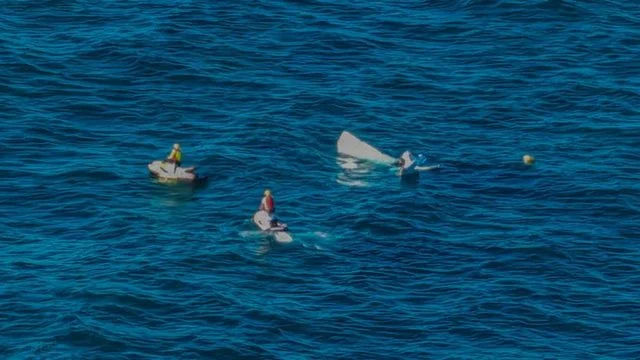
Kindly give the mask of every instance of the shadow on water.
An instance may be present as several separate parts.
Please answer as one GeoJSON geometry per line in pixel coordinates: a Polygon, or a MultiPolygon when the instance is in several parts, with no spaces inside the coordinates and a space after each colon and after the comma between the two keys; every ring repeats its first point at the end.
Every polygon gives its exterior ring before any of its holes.
{"type": "Polygon", "coordinates": [[[259,256],[263,256],[273,251],[279,250],[284,251],[302,248],[313,251],[323,251],[327,248],[320,243],[326,238],[326,234],[322,235],[315,233],[313,237],[308,235],[306,239],[303,239],[304,235],[300,234],[293,234],[294,239],[293,242],[287,243],[281,243],[275,240],[273,236],[261,234],[262,238],[259,243],[259,244],[254,253],[259,256]]]}
{"type": "Polygon", "coordinates": [[[291,243],[287,244],[283,244],[279,243],[275,240],[273,236],[261,234],[264,237],[260,241],[258,248],[256,248],[255,253],[258,256],[263,256],[278,248],[285,248],[291,245],[291,243]]]}
{"type": "Polygon", "coordinates": [[[197,193],[206,189],[209,187],[209,181],[205,180],[196,182],[191,184],[179,182],[174,180],[168,180],[158,179],[151,176],[151,183],[154,185],[151,192],[153,195],[161,198],[163,204],[170,206],[176,206],[187,202],[193,200],[197,193]]]}
{"type": "Polygon", "coordinates": [[[319,231],[294,233],[290,233],[294,241],[284,243],[278,242],[274,236],[258,230],[246,230],[239,233],[240,237],[246,240],[257,240],[251,242],[251,246],[254,250],[254,254],[258,256],[263,256],[273,251],[279,250],[283,251],[290,250],[297,248],[303,248],[315,251],[324,251],[332,243],[338,239],[332,236],[327,233],[319,231]]]}
{"type": "Polygon", "coordinates": [[[414,174],[400,176],[400,182],[403,187],[408,188],[417,188],[420,182],[420,176],[419,172],[412,173],[414,174]]]}
{"type": "Polygon", "coordinates": [[[266,255],[275,249],[280,248],[284,248],[291,247],[292,244],[295,244],[295,240],[291,243],[278,243],[273,235],[267,234],[257,230],[253,231],[244,231],[240,234],[243,238],[248,239],[256,239],[258,242],[250,242],[255,245],[251,245],[254,249],[254,254],[258,256],[262,256],[266,255]]]}
{"type": "Polygon", "coordinates": [[[209,178],[205,176],[191,183],[187,183],[172,179],[167,179],[157,178],[152,175],[149,175],[149,178],[153,180],[151,181],[155,184],[167,186],[169,188],[181,188],[185,189],[198,190],[203,189],[208,187],[209,183],[209,178]]]}

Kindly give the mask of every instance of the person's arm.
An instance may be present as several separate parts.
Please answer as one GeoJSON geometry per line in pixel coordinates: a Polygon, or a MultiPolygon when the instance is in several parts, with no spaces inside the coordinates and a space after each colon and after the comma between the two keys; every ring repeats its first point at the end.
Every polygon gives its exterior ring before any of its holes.
{"type": "Polygon", "coordinates": [[[427,171],[434,170],[440,168],[440,167],[439,163],[438,165],[428,166],[417,166],[415,167],[416,171],[427,171]]]}

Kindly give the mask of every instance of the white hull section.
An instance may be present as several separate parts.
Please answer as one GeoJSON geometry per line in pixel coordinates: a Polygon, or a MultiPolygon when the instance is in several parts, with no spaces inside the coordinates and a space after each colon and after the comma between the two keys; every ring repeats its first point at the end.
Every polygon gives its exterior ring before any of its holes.
{"type": "Polygon", "coordinates": [[[176,167],[175,164],[158,160],[156,160],[149,164],[148,163],[148,168],[151,173],[156,177],[163,180],[169,180],[185,182],[192,182],[198,179],[197,175],[193,172],[193,168],[188,168],[176,167]]]}
{"type": "Polygon", "coordinates": [[[347,131],[343,131],[337,143],[337,151],[339,153],[359,159],[392,164],[395,160],[394,158],[381,152],[375,148],[359,139],[349,132],[347,131]]]}

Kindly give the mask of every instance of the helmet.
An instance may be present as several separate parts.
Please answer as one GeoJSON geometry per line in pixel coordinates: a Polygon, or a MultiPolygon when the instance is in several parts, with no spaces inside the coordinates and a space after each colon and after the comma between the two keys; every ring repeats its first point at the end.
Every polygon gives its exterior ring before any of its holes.
{"type": "Polygon", "coordinates": [[[267,188],[264,192],[264,196],[269,196],[271,195],[271,191],[268,189],[267,188]]]}
{"type": "Polygon", "coordinates": [[[173,145],[173,149],[180,150],[180,145],[177,143],[176,143],[173,145]]]}

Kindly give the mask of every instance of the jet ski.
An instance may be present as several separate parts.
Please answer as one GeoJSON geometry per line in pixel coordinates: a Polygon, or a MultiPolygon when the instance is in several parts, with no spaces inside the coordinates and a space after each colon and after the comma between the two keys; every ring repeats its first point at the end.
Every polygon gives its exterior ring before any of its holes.
{"type": "Polygon", "coordinates": [[[179,167],[172,163],[165,161],[157,160],[148,164],[148,169],[153,176],[161,180],[170,181],[174,181],[184,183],[194,183],[203,181],[207,179],[207,177],[196,174],[195,167],[179,167]]]}
{"type": "Polygon", "coordinates": [[[287,224],[281,222],[274,217],[270,216],[266,211],[260,210],[254,214],[253,219],[254,223],[263,231],[271,235],[273,235],[277,242],[284,243],[290,243],[293,239],[289,233],[287,224]]]}

